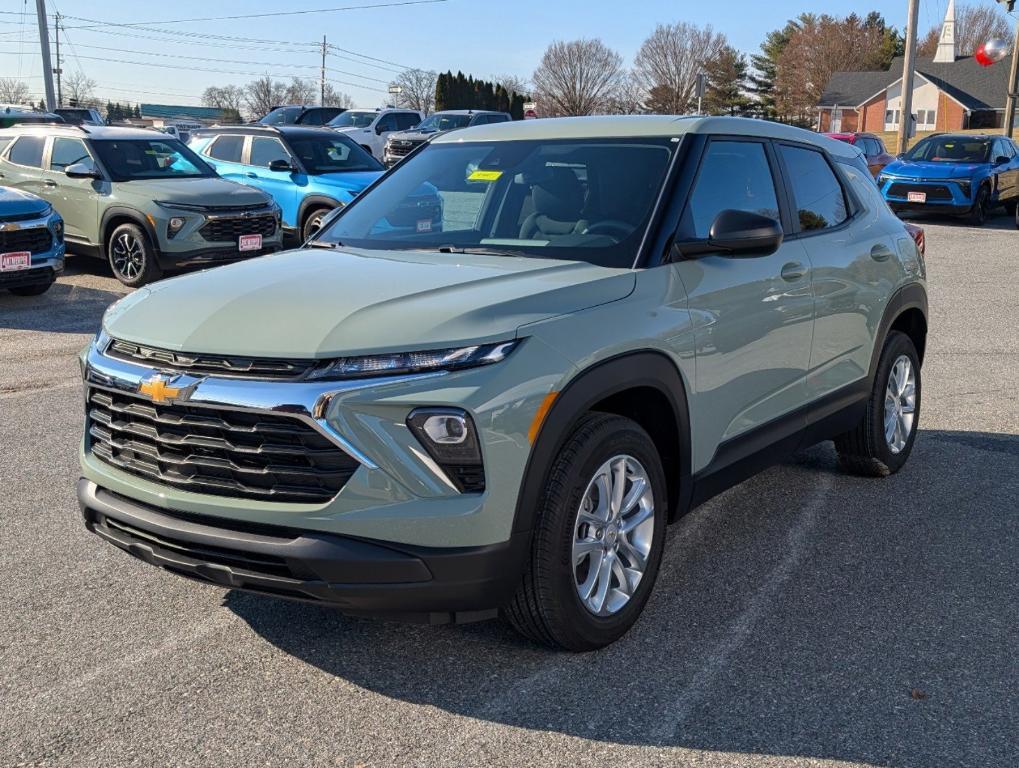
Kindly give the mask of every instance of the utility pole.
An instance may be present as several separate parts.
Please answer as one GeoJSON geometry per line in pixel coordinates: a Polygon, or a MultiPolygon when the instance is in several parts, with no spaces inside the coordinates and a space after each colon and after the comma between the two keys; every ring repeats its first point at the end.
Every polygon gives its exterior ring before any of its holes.
{"type": "Polygon", "coordinates": [[[1016,110],[1016,103],[1019,98],[1019,20],[1016,24],[1015,40],[1012,49],[1012,54],[1005,117],[1005,132],[1007,137],[1013,138],[1016,110]]]}
{"type": "Polygon", "coordinates": [[[54,95],[53,80],[53,74],[50,53],[45,0],[36,0],[39,35],[40,40],[47,111],[51,111],[56,108],[54,95]]]}
{"type": "Polygon", "coordinates": [[[62,62],[60,54],[60,14],[59,11],[55,14],[54,20],[56,49],[55,47],[56,66],[54,70],[56,77],[57,108],[63,106],[61,78],[62,72],[62,62]]]}
{"type": "Polygon", "coordinates": [[[903,75],[901,83],[900,108],[900,120],[898,130],[898,153],[907,151],[912,125],[912,95],[914,76],[919,0],[909,0],[908,20],[907,24],[904,56],[903,75]]]}
{"type": "Polygon", "coordinates": [[[320,95],[319,106],[324,106],[326,77],[326,60],[327,48],[326,37],[324,34],[321,49],[321,62],[320,85],[320,95]]]}

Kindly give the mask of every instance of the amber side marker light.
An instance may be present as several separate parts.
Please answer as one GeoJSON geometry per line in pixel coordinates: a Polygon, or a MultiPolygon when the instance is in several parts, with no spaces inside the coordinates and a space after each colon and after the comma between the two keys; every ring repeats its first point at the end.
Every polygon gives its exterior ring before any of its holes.
{"type": "Polygon", "coordinates": [[[547,415],[559,393],[554,390],[545,396],[537,409],[534,417],[528,431],[528,438],[530,443],[533,444],[547,415]]]}

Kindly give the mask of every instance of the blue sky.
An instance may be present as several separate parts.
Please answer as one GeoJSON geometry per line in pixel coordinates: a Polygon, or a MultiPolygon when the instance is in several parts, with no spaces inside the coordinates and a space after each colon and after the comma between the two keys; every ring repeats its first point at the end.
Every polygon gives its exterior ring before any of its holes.
{"type": "MultiPolygon", "coordinates": [[[[164,25],[180,33],[252,38],[280,43],[213,41],[136,29],[84,28],[89,22],[68,18],[62,45],[65,74],[79,67],[98,83],[97,92],[102,99],[195,104],[206,85],[242,84],[267,71],[277,77],[318,77],[319,53],[313,44],[325,34],[330,42],[353,53],[348,59],[329,57],[330,77],[361,106],[375,107],[386,100],[385,82],[394,75],[393,65],[465,72],[485,77],[508,72],[528,79],[549,41],[597,36],[620,53],[629,65],[637,48],[656,23],[681,21],[712,25],[742,51],[755,51],[764,35],[800,12],[837,9],[838,14],[878,10],[899,29],[905,26],[906,0],[842,0],[835,6],[815,0],[731,0],[727,3],[654,0],[449,0],[443,3],[278,17],[164,25]],[[365,60],[357,53],[387,62],[365,60]]],[[[165,20],[370,4],[387,0],[235,0],[216,2],[189,0],[152,4],[114,0],[48,0],[49,9],[71,17],[120,22],[145,22],[157,27],[165,20]]],[[[36,95],[43,92],[36,29],[34,0],[3,0],[0,4],[0,77],[25,76],[36,95]]],[[[921,0],[920,30],[941,21],[948,0],[921,0]]]]}

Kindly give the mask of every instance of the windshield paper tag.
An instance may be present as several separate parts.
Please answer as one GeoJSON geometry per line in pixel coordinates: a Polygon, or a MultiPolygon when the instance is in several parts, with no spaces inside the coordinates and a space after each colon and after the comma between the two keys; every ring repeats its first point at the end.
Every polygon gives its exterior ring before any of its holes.
{"type": "Polygon", "coordinates": [[[432,229],[432,223],[430,219],[421,219],[416,221],[416,231],[419,233],[430,232],[432,229]]]}
{"type": "Polygon", "coordinates": [[[493,182],[498,180],[501,176],[503,172],[498,170],[475,170],[467,178],[468,181],[476,181],[493,182]]]}

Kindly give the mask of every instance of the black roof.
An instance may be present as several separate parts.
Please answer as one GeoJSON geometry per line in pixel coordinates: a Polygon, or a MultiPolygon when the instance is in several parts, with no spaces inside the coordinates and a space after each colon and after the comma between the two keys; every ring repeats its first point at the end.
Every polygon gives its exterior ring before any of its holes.
{"type": "MultiPolygon", "coordinates": [[[[973,57],[961,57],[952,62],[935,62],[930,59],[918,59],[915,71],[970,110],[1004,109],[1011,55],[1000,62],[989,67],[981,67],[973,57]]],[[[819,101],[819,106],[858,106],[899,80],[902,75],[903,59],[899,57],[892,61],[889,70],[876,72],[838,72],[834,73],[819,101]]]]}
{"type": "Polygon", "coordinates": [[[296,124],[268,125],[248,124],[209,127],[191,131],[192,136],[212,135],[226,133],[245,135],[281,135],[285,137],[289,136],[312,135],[327,135],[333,137],[345,135],[331,129],[319,126],[308,126],[296,124]]]}

